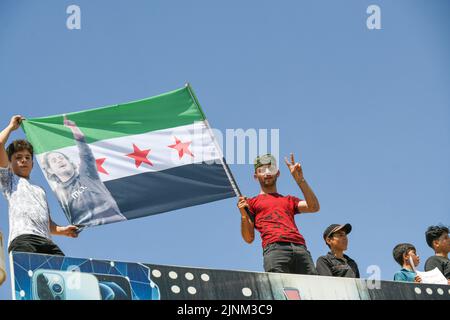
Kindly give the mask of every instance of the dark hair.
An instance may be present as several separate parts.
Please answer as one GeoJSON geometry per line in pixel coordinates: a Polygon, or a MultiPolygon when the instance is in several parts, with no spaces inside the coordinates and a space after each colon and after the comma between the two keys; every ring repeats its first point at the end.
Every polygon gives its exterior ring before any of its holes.
{"type": "Polygon", "coordinates": [[[58,151],[50,151],[45,154],[43,158],[44,166],[46,168],[50,167],[50,165],[48,159],[49,155],[53,153],[55,154],[59,154],[63,156],[66,160],[70,162],[70,160],[67,155],[58,151]]]}
{"type": "Polygon", "coordinates": [[[395,261],[401,265],[399,266],[403,266],[404,260],[403,261],[403,256],[409,252],[411,250],[417,251],[413,244],[407,243],[402,243],[397,245],[396,245],[393,250],[393,256],[395,261]]]}
{"type": "Polygon", "coordinates": [[[445,233],[449,234],[449,229],[446,227],[442,225],[437,225],[439,226],[430,226],[425,233],[426,241],[429,247],[432,247],[430,248],[434,249],[433,245],[433,241],[438,239],[445,233]]]}
{"type": "Polygon", "coordinates": [[[50,154],[54,154],[53,153],[62,155],[75,169],[75,166],[66,154],[62,153],[58,151],[50,151],[45,154],[42,159],[43,163],[43,169],[47,176],[47,178],[55,180],[56,179],[57,179],[55,175],[50,173],[49,170],[50,164],[48,158],[50,154]]]}
{"type": "Polygon", "coordinates": [[[14,141],[10,143],[6,150],[8,157],[9,161],[11,161],[12,155],[17,152],[25,150],[29,151],[32,157],[33,157],[33,147],[31,143],[26,140],[14,140],[14,141]]]}

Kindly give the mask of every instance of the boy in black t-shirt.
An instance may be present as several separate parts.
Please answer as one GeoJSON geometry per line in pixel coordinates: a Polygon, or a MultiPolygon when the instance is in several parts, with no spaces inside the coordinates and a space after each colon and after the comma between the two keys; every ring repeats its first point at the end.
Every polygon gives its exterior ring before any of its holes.
{"type": "Polygon", "coordinates": [[[352,225],[348,224],[332,224],[323,232],[323,238],[326,244],[331,249],[326,255],[319,257],[316,263],[316,268],[319,275],[326,276],[356,278],[360,278],[359,270],[356,262],[343,252],[347,250],[348,244],[348,240],[347,235],[352,231],[352,225]]]}
{"type": "Polygon", "coordinates": [[[431,271],[437,267],[441,272],[447,279],[450,286],[450,261],[448,257],[450,251],[450,247],[449,228],[442,226],[430,226],[425,233],[427,244],[435,251],[435,255],[428,258],[425,264],[425,271],[431,271]]]}

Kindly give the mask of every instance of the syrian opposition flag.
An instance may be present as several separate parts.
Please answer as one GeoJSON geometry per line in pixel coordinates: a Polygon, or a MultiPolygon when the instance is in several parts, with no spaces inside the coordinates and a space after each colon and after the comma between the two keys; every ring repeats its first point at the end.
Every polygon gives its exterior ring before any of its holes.
{"type": "Polygon", "coordinates": [[[36,158],[70,223],[85,226],[97,225],[146,216],[236,196],[239,192],[206,119],[190,86],[144,100],[61,115],[23,120],[22,126],[28,139],[34,147],[36,158]]]}

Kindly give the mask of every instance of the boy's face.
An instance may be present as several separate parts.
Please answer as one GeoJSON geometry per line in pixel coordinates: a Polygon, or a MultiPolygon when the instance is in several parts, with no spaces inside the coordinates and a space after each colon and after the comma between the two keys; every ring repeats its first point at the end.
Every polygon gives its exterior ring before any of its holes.
{"type": "Polygon", "coordinates": [[[440,238],[434,241],[433,242],[434,251],[442,253],[447,254],[450,252],[450,239],[448,233],[443,233],[440,238]]]}
{"type": "Polygon", "coordinates": [[[348,244],[348,238],[346,232],[343,230],[339,230],[326,239],[327,244],[329,245],[331,250],[333,251],[337,250],[338,251],[343,251],[347,250],[348,244]]]}
{"type": "Polygon", "coordinates": [[[275,166],[268,164],[270,165],[264,165],[257,168],[254,175],[254,178],[257,179],[262,187],[271,187],[275,185],[276,181],[280,174],[279,170],[275,166]]]}
{"type": "Polygon", "coordinates": [[[33,161],[31,153],[27,150],[22,150],[14,153],[11,157],[11,166],[14,173],[19,176],[25,178],[29,178],[31,171],[33,167],[33,161]]]}
{"type": "Polygon", "coordinates": [[[410,260],[410,256],[413,262],[415,267],[417,267],[420,263],[420,257],[417,255],[415,250],[409,250],[404,256],[404,262],[409,265],[411,265],[410,260]]]}
{"type": "Polygon", "coordinates": [[[54,152],[47,155],[47,161],[49,166],[48,171],[50,174],[54,174],[58,177],[64,176],[68,176],[72,177],[75,172],[75,171],[71,162],[67,160],[67,159],[63,154],[56,152],[54,152]]]}

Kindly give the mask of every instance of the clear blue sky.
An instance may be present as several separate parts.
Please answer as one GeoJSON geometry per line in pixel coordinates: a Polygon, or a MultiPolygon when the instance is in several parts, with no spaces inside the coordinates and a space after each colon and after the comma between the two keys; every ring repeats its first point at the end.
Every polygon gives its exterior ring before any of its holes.
{"type": "MultiPolygon", "coordinates": [[[[423,259],[419,270],[432,252],[425,243],[424,233],[428,225],[440,223],[449,224],[450,210],[450,1],[401,1],[364,0],[268,1],[203,0],[185,1],[113,1],[61,0],[35,1],[1,0],[0,5],[0,126],[5,128],[11,116],[18,113],[30,118],[75,111],[144,98],[179,88],[187,81],[191,83],[212,126],[219,129],[280,129],[280,155],[294,152],[303,164],[305,176],[321,201],[321,212],[297,216],[296,221],[315,260],[327,251],[321,235],[328,224],[349,222],[353,225],[348,252],[359,264],[363,277],[369,265],[380,265],[382,279],[391,279],[398,267],[392,257],[392,249],[398,242],[414,243],[423,259]],[[381,6],[382,30],[368,30],[366,9],[371,3],[381,6]],[[66,9],[71,3],[81,6],[81,30],[67,30],[66,9]]],[[[54,237],[54,241],[70,256],[224,269],[262,271],[262,251],[259,236],[251,246],[240,237],[240,218],[234,198],[221,201],[131,221],[93,228],[82,233],[78,239],[54,237]]],[[[251,197],[259,192],[259,185],[252,179],[252,165],[231,165],[231,169],[243,193],[251,197]]],[[[58,224],[66,224],[64,215],[37,165],[31,178],[47,190],[53,218],[58,224]]],[[[280,193],[302,196],[283,165],[278,185],[280,193]]],[[[6,238],[8,233],[7,205],[3,197],[0,201],[0,227],[6,238]]],[[[10,286],[9,281],[0,288],[0,298],[10,298],[10,286]]],[[[10,139],[25,137],[20,129],[10,139]]]]}

